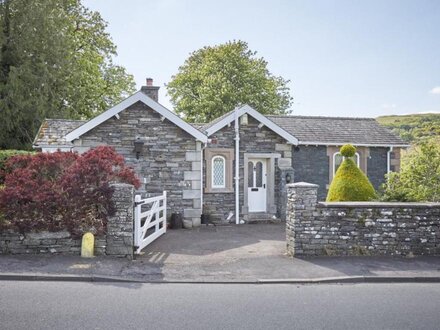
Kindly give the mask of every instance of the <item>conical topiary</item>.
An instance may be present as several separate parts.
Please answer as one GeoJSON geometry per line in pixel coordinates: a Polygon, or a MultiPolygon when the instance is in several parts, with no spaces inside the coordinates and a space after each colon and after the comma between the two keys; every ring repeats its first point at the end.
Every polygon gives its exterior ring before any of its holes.
{"type": "Polygon", "coordinates": [[[340,152],[344,159],[342,163],[339,167],[331,183],[326,200],[327,202],[346,201],[368,201],[376,198],[376,193],[372,185],[367,177],[359,168],[351,158],[356,154],[356,148],[349,144],[341,147],[340,152]]]}

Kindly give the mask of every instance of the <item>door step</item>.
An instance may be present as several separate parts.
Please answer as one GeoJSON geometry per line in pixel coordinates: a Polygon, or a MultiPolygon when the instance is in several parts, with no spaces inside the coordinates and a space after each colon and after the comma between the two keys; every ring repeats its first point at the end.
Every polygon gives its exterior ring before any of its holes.
{"type": "Polygon", "coordinates": [[[247,222],[250,223],[280,223],[281,221],[275,214],[261,213],[249,213],[247,222]]]}

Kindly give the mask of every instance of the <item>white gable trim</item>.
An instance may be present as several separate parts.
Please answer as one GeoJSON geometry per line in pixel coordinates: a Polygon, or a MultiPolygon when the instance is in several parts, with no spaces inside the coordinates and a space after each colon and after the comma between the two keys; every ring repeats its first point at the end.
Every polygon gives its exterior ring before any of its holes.
{"type": "Polygon", "coordinates": [[[114,116],[118,115],[122,111],[139,101],[144,103],[162,116],[170,121],[200,141],[206,143],[207,141],[207,136],[183,120],[178,116],[140,91],[138,91],[118,104],[97,116],[71,132],[64,137],[68,141],[73,141],[92,129],[114,116]]]}
{"type": "Polygon", "coordinates": [[[235,111],[237,111],[238,118],[245,114],[252,116],[253,118],[257,120],[265,126],[273,131],[290,143],[297,145],[299,140],[289,133],[266,117],[248,105],[244,105],[243,107],[237,108],[227,116],[207,129],[206,132],[208,136],[213,134],[232,122],[235,118],[235,111]]]}

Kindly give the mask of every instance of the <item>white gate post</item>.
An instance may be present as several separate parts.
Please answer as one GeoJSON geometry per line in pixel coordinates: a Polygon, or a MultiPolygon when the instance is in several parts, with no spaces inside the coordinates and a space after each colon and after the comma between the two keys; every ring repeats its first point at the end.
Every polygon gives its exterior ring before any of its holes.
{"type": "Polygon", "coordinates": [[[164,227],[164,232],[166,232],[167,228],[167,193],[165,190],[163,193],[163,203],[164,213],[163,211],[164,221],[163,225],[164,227]]]}
{"type": "Polygon", "coordinates": [[[139,248],[140,244],[139,240],[140,240],[141,219],[141,205],[138,203],[141,203],[141,195],[136,195],[135,198],[135,205],[134,234],[134,244],[137,249],[139,248]]]}

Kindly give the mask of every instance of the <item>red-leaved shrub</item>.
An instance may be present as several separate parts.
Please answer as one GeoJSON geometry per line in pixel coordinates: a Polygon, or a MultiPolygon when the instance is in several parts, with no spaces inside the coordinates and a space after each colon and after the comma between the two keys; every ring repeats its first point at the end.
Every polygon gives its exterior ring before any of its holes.
{"type": "Polygon", "coordinates": [[[71,152],[39,153],[35,155],[23,155],[12,157],[6,164],[5,188],[0,191],[0,211],[3,216],[3,228],[11,228],[22,233],[26,232],[46,230],[51,231],[67,230],[76,237],[87,231],[91,230],[98,234],[102,233],[106,230],[107,216],[114,214],[114,206],[111,200],[113,190],[110,185],[111,182],[124,182],[139,187],[140,183],[133,170],[125,165],[123,157],[115,152],[113,148],[106,146],[100,146],[81,155],[71,152]]]}

